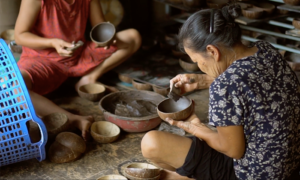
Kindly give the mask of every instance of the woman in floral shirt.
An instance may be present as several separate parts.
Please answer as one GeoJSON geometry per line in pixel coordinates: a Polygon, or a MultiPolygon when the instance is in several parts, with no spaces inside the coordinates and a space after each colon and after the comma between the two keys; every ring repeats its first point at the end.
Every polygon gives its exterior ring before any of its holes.
{"type": "MultiPolygon", "coordinates": [[[[185,22],[179,34],[180,41],[185,51],[193,61],[198,63],[199,68],[208,75],[215,78],[214,82],[210,85],[209,123],[216,127],[217,131],[212,130],[202,123],[198,117],[194,114],[185,121],[175,121],[171,119],[165,119],[168,123],[180,127],[195,136],[189,138],[163,132],[153,131],[147,133],[142,140],[142,150],[144,157],[166,170],[161,179],[219,179],[240,179],[244,180],[261,179],[287,179],[300,164],[300,85],[294,73],[287,63],[273,46],[266,42],[256,42],[253,47],[246,47],[241,42],[241,30],[234,20],[240,13],[241,9],[236,5],[229,5],[220,10],[203,10],[195,13],[185,22]]],[[[187,86],[188,78],[183,79],[179,75],[170,81],[172,81],[185,92],[193,90],[187,86]]]]}

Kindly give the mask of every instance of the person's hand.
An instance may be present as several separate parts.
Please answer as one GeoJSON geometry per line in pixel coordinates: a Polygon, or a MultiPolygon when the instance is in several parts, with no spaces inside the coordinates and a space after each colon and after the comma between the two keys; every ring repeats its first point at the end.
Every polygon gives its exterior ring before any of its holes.
{"type": "MultiPolygon", "coordinates": [[[[117,41],[116,39],[114,40],[113,41],[110,45],[106,46],[105,45],[104,48],[105,50],[109,49],[111,45],[115,45],[117,41]]],[[[95,48],[102,47],[104,47],[100,45],[98,45],[100,44],[95,43],[95,48]]]]}
{"type": "Polygon", "coordinates": [[[55,48],[57,52],[60,56],[69,57],[71,57],[72,56],[74,51],[65,50],[67,49],[65,48],[70,48],[74,46],[74,44],[70,43],[67,42],[61,39],[52,39],[52,44],[53,48],[55,48]]]}
{"type": "Polygon", "coordinates": [[[164,121],[168,122],[171,125],[176,126],[195,136],[197,136],[200,130],[204,127],[206,127],[205,124],[201,123],[201,120],[197,117],[195,113],[193,113],[187,120],[183,121],[178,121],[168,118],[167,117],[164,121]]]}
{"type": "Polygon", "coordinates": [[[199,89],[205,89],[209,88],[210,85],[213,81],[215,79],[205,74],[180,74],[170,80],[170,85],[174,84],[176,88],[180,88],[181,92],[181,94],[185,94],[184,93],[193,91],[199,89]]]}

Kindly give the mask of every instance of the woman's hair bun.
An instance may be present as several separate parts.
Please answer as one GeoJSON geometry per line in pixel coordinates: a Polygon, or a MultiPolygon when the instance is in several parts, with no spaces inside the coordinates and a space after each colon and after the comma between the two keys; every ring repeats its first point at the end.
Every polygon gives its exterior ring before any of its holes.
{"type": "Polygon", "coordinates": [[[234,19],[238,17],[242,14],[241,6],[239,4],[233,3],[234,4],[230,4],[222,8],[222,13],[226,20],[230,22],[234,22],[234,19]]]}

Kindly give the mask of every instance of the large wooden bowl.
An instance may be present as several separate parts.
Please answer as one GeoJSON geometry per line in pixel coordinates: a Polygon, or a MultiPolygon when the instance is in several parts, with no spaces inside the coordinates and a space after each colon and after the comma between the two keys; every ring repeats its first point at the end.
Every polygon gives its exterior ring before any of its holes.
{"type": "Polygon", "coordinates": [[[154,92],[149,91],[133,90],[123,91],[108,94],[100,100],[99,105],[100,110],[103,112],[105,120],[109,121],[115,124],[125,131],[128,132],[144,132],[153,129],[161,123],[161,120],[156,113],[149,115],[141,117],[128,117],[115,114],[116,107],[117,103],[121,101],[126,102],[137,100],[149,101],[153,104],[158,105],[165,97],[161,95],[154,92]]]}
{"type": "Polygon", "coordinates": [[[100,143],[110,143],[116,141],[120,134],[120,128],[116,125],[110,122],[104,121],[96,121],[98,122],[94,122],[91,127],[91,135],[95,141],[99,142],[100,143]]]}
{"type": "Polygon", "coordinates": [[[176,101],[175,101],[172,99],[168,99],[164,100],[160,103],[159,104],[157,108],[157,112],[160,118],[164,120],[167,118],[170,118],[174,120],[184,120],[188,118],[191,114],[193,110],[192,100],[189,99],[184,96],[181,96],[183,97],[176,101]]]}
{"type": "Polygon", "coordinates": [[[95,83],[91,83],[93,84],[88,84],[81,86],[78,88],[78,92],[79,96],[90,101],[96,102],[98,101],[104,96],[106,88],[103,85],[95,83]]]}
{"type": "Polygon", "coordinates": [[[153,178],[159,176],[161,172],[161,169],[151,164],[145,163],[130,163],[125,169],[125,173],[136,178],[153,178]]]}

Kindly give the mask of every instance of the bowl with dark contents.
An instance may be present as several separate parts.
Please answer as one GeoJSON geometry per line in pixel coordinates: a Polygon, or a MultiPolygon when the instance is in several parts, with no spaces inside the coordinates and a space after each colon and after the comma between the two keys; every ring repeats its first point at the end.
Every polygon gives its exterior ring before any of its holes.
{"type": "Polygon", "coordinates": [[[100,100],[99,105],[100,110],[103,112],[105,120],[106,120],[115,124],[123,130],[127,132],[144,132],[152,129],[159,125],[161,121],[156,111],[157,105],[163,100],[167,98],[157,93],[149,91],[141,90],[129,90],[127,91],[122,91],[108,94],[100,100]]]}
{"type": "Polygon", "coordinates": [[[184,96],[183,96],[177,100],[177,101],[173,99],[166,99],[164,100],[160,103],[159,104],[157,108],[157,112],[160,118],[164,120],[167,118],[170,118],[174,120],[184,120],[188,118],[191,114],[193,111],[193,105],[192,100],[184,96]]]}

